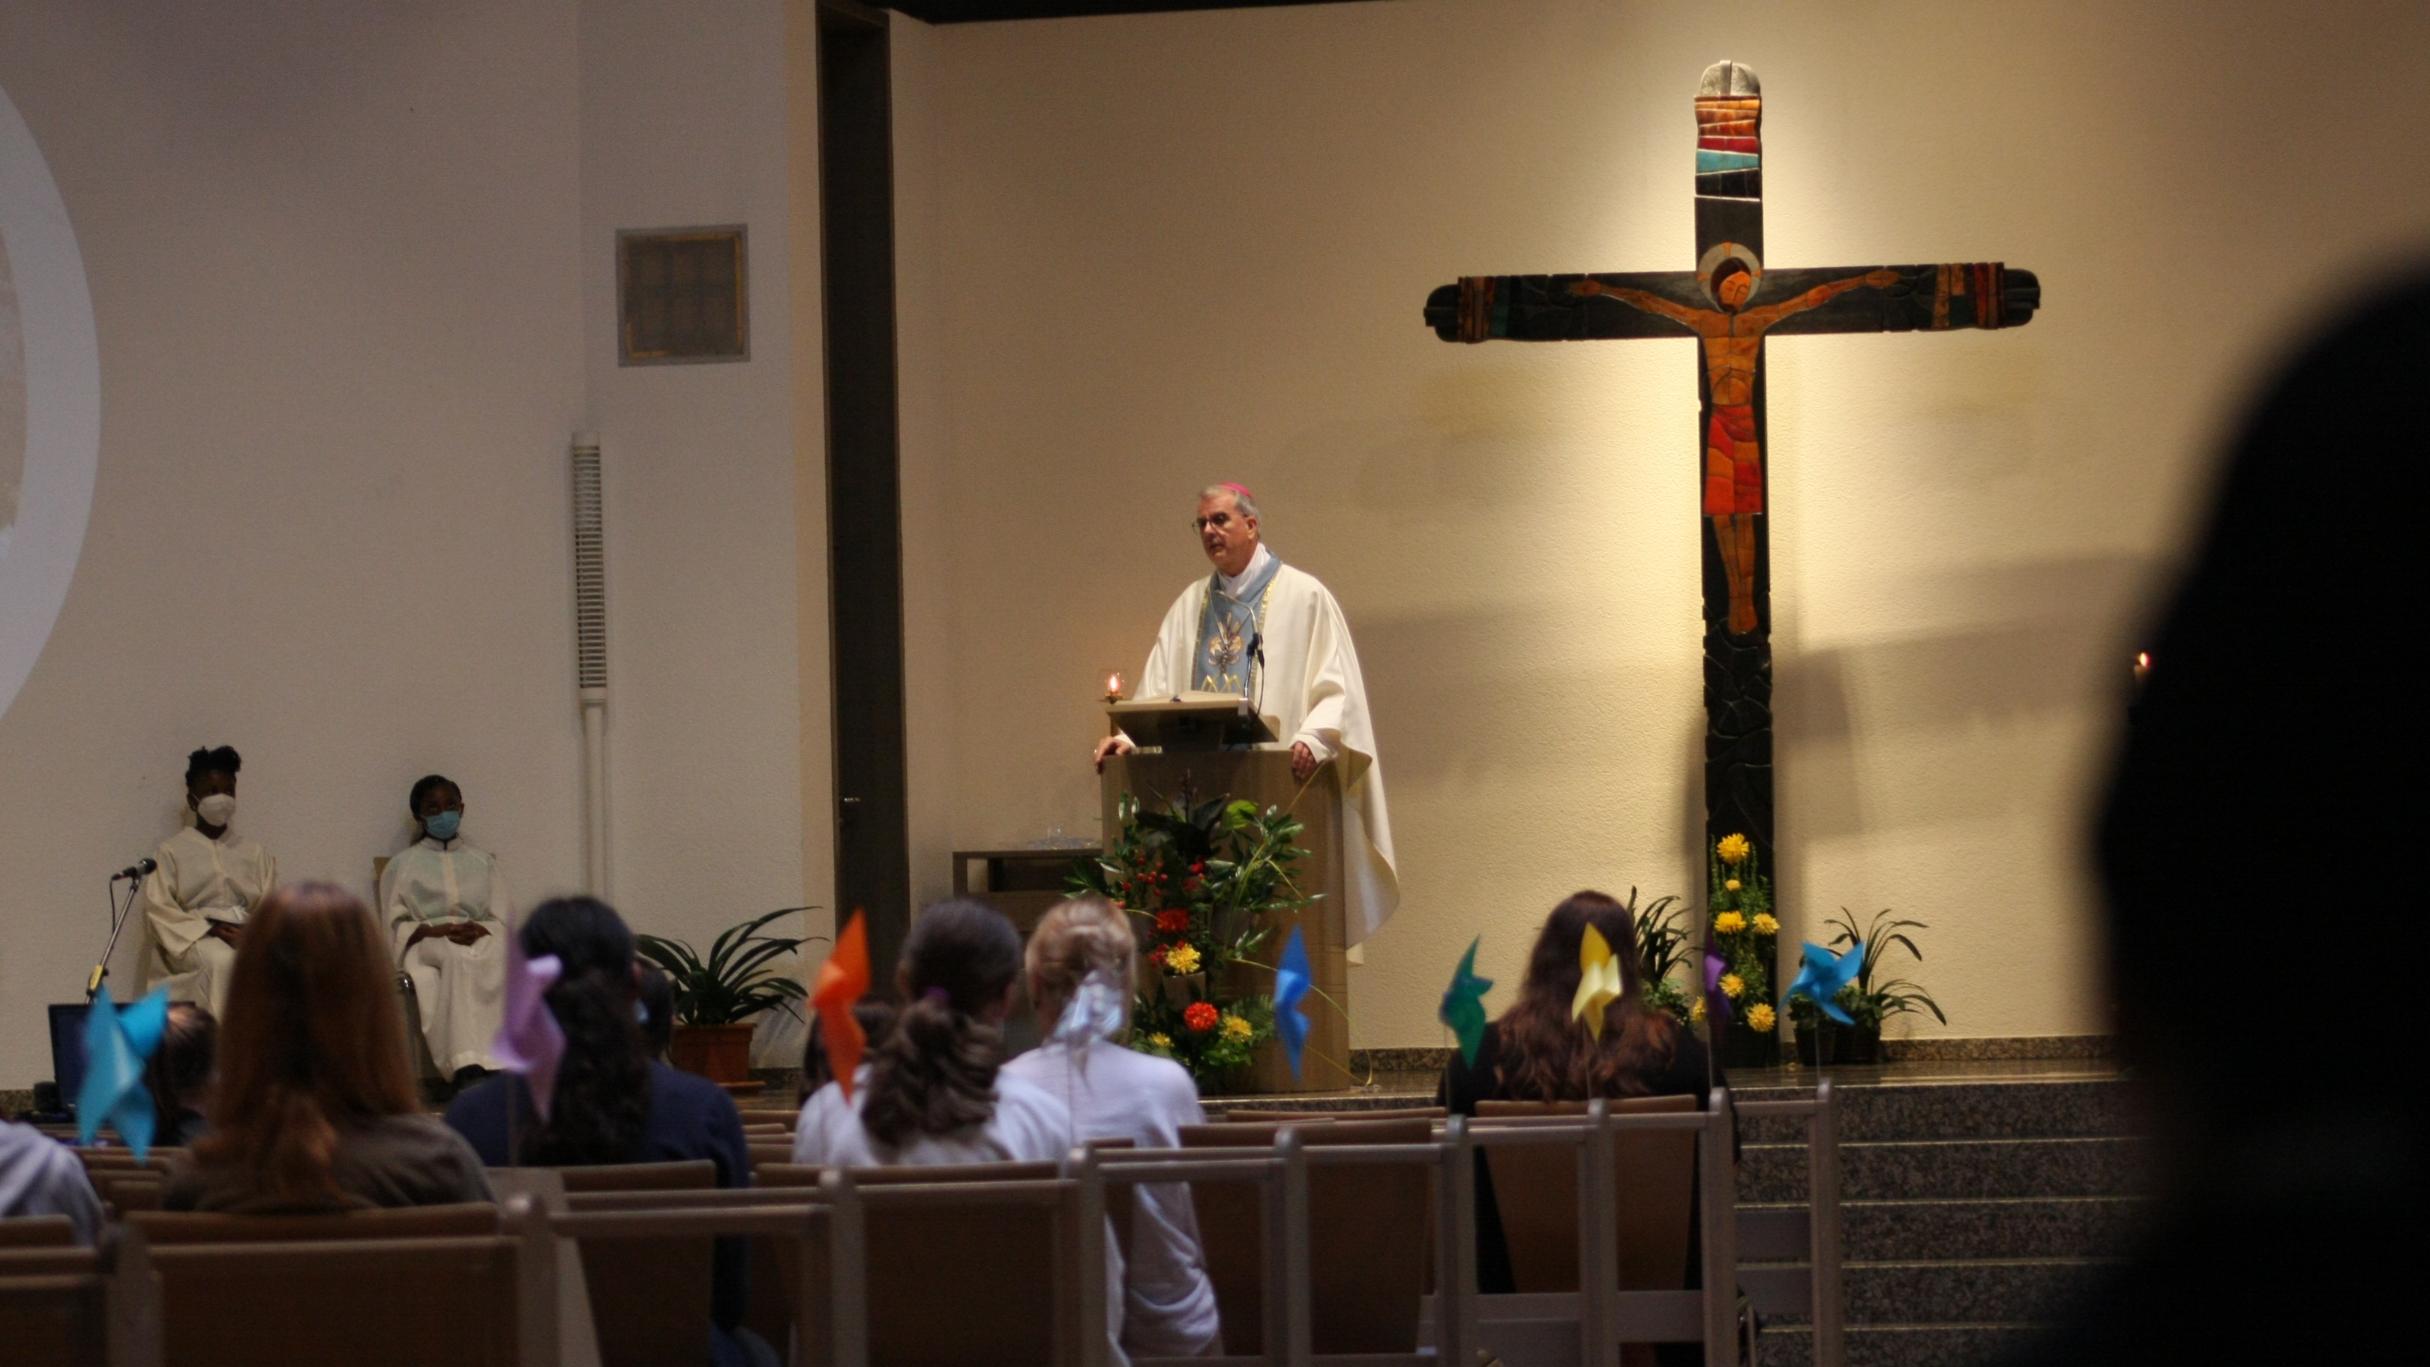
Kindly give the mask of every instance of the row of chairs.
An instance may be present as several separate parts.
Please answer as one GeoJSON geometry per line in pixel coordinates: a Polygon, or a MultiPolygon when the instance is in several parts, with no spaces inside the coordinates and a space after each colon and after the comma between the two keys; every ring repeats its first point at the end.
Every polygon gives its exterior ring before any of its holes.
{"type": "Polygon", "coordinates": [[[1803,1119],[1812,1156],[1812,1210],[1733,1218],[1730,1110],[1719,1093],[1707,1112],[1600,1103],[1568,1112],[1449,1118],[1255,1120],[1193,1128],[1177,1150],[1083,1147],[1059,1164],[829,1171],[764,1162],[752,1190],[714,1190],[708,1164],[492,1172],[505,1205],[275,1219],[127,1213],[117,1264],[106,1277],[80,1249],[0,1249],[0,1338],[12,1362],[168,1363],[308,1360],[334,1353],[363,1364],[431,1360],[622,1365],[698,1359],[704,1349],[710,1241],[747,1238],[754,1260],[752,1324],[780,1348],[797,1341],[803,1363],[1102,1362],[1107,1231],[1126,1239],[1130,1194],[1143,1183],[1190,1182],[1234,1362],[1469,1363],[1486,1347],[1508,1360],[1619,1362],[1621,1343],[1700,1338],[1712,1363],[1744,1354],[1743,1309],[1812,1317],[1815,1361],[1838,1362],[1833,1106],[1827,1086],[1809,1100],[1742,1105],[1740,1112],[1803,1119]],[[1493,1174],[1522,1294],[1481,1298],[1473,1289],[1473,1176],[1479,1154],[1493,1174]],[[1699,1190],[1703,1293],[1661,1275],[1684,1262],[1690,1167],[1699,1190]],[[1804,1267],[1740,1267],[1742,1259],[1801,1259],[1804,1267]]]}

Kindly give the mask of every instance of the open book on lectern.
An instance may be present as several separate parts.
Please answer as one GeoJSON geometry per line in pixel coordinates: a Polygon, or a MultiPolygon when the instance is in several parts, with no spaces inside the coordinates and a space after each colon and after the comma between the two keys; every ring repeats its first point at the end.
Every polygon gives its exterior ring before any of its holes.
{"type": "Polygon", "coordinates": [[[1247,697],[1226,693],[1185,692],[1175,699],[1110,703],[1107,709],[1108,719],[1139,746],[1168,750],[1207,750],[1263,744],[1276,740],[1276,719],[1256,713],[1247,697]]]}

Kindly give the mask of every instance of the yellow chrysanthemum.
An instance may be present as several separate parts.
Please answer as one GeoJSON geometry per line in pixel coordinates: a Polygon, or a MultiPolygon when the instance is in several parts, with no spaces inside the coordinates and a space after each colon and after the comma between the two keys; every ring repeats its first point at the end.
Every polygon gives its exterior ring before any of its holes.
{"type": "Polygon", "coordinates": [[[1745,986],[1739,975],[1732,973],[1724,973],[1719,981],[1719,988],[1726,997],[1735,1000],[1741,995],[1745,986]]]}
{"type": "Polygon", "coordinates": [[[1734,866],[1743,862],[1751,852],[1751,844],[1743,834],[1734,833],[1723,837],[1716,845],[1716,855],[1722,863],[1734,866]]]}
{"type": "Polygon", "coordinates": [[[1706,1006],[1704,1001],[1701,997],[1692,1001],[1689,1006],[1689,1017],[1691,1022],[1700,1023],[1706,1019],[1706,1006]]]}
{"type": "Polygon", "coordinates": [[[1735,878],[1725,880],[1724,886],[1726,892],[1737,892],[1741,890],[1742,886],[1741,881],[1735,878]]]}
{"type": "Polygon", "coordinates": [[[1167,1051],[1171,1049],[1173,1041],[1169,1035],[1162,1032],[1156,1032],[1150,1034],[1147,1038],[1148,1043],[1159,1050],[1167,1051]]]}
{"type": "Polygon", "coordinates": [[[1238,1014],[1226,1013],[1221,1017],[1221,1031],[1227,1039],[1245,1040],[1254,1035],[1254,1028],[1250,1022],[1238,1014]]]}
{"type": "Polygon", "coordinates": [[[1726,935],[1738,933],[1746,929],[1747,923],[1746,917],[1742,913],[1735,911],[1726,911],[1714,916],[1713,927],[1717,933],[1726,935]]]}
{"type": "Polygon", "coordinates": [[[1760,1034],[1771,1032],[1775,1025],[1776,1019],[1773,1008],[1767,1004],[1757,1004],[1748,1010],[1746,1020],[1749,1028],[1760,1034]]]}
{"type": "Polygon", "coordinates": [[[1777,935],[1779,928],[1779,924],[1776,918],[1769,913],[1759,913],[1752,918],[1752,925],[1760,935],[1777,935]]]}
{"type": "Polygon", "coordinates": [[[1202,963],[1200,951],[1194,946],[1185,943],[1173,947],[1167,952],[1165,963],[1168,971],[1177,974],[1187,974],[1197,972],[1202,963]]]}

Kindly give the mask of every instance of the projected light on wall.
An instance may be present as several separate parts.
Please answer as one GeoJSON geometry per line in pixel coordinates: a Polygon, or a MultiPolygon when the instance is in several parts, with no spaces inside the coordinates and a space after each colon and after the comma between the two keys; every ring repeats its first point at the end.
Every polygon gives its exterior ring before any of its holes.
{"type": "Polygon", "coordinates": [[[94,484],[98,444],[99,379],[94,325],[85,274],[64,203],[27,125],[5,91],[0,89],[0,714],[5,714],[43,649],[66,594],[84,538],[94,484]]]}

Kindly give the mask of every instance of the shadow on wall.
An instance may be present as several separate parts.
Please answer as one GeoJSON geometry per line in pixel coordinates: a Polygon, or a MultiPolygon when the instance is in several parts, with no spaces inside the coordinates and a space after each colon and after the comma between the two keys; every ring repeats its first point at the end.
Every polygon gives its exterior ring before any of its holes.
{"type": "Polygon", "coordinates": [[[1793,782],[1800,838],[1824,838],[2012,815],[2034,797],[2018,785],[1981,782],[1983,771],[2012,772],[2045,763],[2033,754],[2050,739],[2044,723],[2074,714],[2123,713],[2130,668],[2118,651],[2117,623],[2125,619],[2149,574],[2148,563],[2130,557],[2098,557],[2002,567],[1957,574],[1935,586],[1936,599],[1979,607],[1989,620],[1962,628],[1901,635],[1804,652],[1784,638],[1775,657],[1775,708],[1785,782],[1793,782]],[[1888,798],[1859,781],[1868,750],[1882,737],[1913,736],[1953,748],[1959,754],[1919,785],[1913,773],[1888,798]]]}

